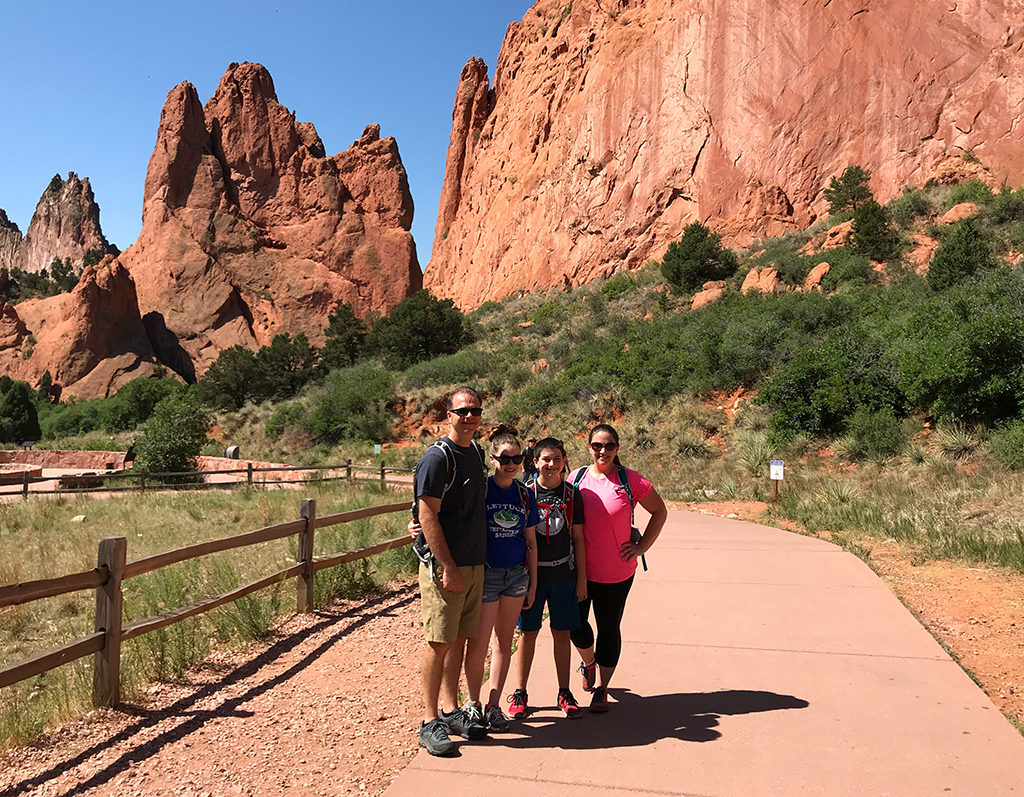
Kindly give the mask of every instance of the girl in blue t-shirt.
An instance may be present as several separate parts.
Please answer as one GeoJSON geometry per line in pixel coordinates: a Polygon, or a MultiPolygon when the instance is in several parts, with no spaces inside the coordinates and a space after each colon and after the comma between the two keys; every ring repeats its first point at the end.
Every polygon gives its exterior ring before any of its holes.
{"type": "Polygon", "coordinates": [[[539,521],[536,496],[515,478],[523,462],[522,449],[513,429],[501,424],[490,437],[489,455],[496,471],[487,481],[486,504],[488,536],[480,626],[476,635],[468,640],[465,661],[465,669],[470,701],[464,708],[473,719],[483,720],[492,730],[507,727],[507,721],[499,705],[510,663],[512,639],[520,611],[533,603],[537,585],[537,552],[535,528],[539,521]],[[480,701],[485,660],[489,642],[491,646],[491,676],[483,709],[480,701]]]}

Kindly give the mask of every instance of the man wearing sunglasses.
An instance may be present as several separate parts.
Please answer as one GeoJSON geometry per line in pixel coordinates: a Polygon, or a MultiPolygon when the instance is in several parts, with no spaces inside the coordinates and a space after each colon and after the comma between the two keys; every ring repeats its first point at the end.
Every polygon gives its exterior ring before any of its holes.
{"type": "Polygon", "coordinates": [[[486,728],[472,720],[458,705],[458,684],[468,638],[476,634],[482,601],[484,565],[487,557],[486,480],[485,462],[481,447],[472,438],[481,425],[481,397],[477,391],[463,386],[449,395],[447,402],[448,434],[426,452],[416,468],[415,487],[417,517],[438,569],[434,574],[426,564],[420,564],[419,579],[426,644],[421,669],[425,713],[419,732],[419,742],[433,755],[444,755],[454,750],[449,734],[475,739],[485,736],[486,728]]]}

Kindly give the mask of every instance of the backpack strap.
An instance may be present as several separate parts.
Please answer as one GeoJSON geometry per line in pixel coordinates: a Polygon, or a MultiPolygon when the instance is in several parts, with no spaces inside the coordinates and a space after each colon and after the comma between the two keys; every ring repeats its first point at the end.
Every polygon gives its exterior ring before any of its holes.
{"type": "Polygon", "coordinates": [[[586,474],[588,466],[580,467],[573,475],[572,480],[572,485],[577,488],[582,481],[586,474]]]}
{"type": "Polygon", "coordinates": [[[528,488],[521,482],[515,479],[514,482],[518,488],[521,502],[524,512],[524,522],[528,523],[529,513],[529,500],[530,494],[528,488]]]}
{"type": "Polygon", "coordinates": [[[617,475],[620,485],[625,491],[631,505],[631,509],[635,507],[635,501],[628,477],[628,473],[625,467],[621,465],[617,465],[617,475]]]}

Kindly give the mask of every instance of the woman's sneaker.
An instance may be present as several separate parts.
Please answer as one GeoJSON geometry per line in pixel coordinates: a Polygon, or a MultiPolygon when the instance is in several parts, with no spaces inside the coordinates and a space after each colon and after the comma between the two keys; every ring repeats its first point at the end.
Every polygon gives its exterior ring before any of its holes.
{"type": "Polygon", "coordinates": [[[508,726],[508,720],[503,713],[499,706],[495,705],[487,705],[484,711],[484,719],[489,728],[493,730],[505,730],[508,726]]]}
{"type": "Polygon", "coordinates": [[[513,694],[509,697],[510,707],[508,714],[511,719],[519,719],[525,716],[527,709],[527,692],[523,689],[516,689],[513,694]]]}
{"type": "Polygon", "coordinates": [[[482,725],[471,720],[464,709],[459,708],[449,713],[443,711],[439,712],[439,719],[447,728],[449,734],[460,736],[468,740],[477,740],[486,736],[487,729],[482,725]]]}
{"type": "Polygon", "coordinates": [[[557,700],[558,705],[564,712],[567,718],[572,719],[579,719],[582,715],[581,710],[576,700],[569,689],[560,689],[558,693],[557,700]]]}
{"type": "Polygon", "coordinates": [[[591,713],[604,713],[608,711],[609,707],[607,696],[607,692],[605,687],[599,686],[593,690],[593,695],[590,706],[591,713]]]}
{"type": "Polygon", "coordinates": [[[454,747],[444,723],[436,719],[421,723],[419,734],[419,745],[427,749],[428,753],[435,756],[442,756],[451,752],[454,747]]]}
{"type": "Polygon", "coordinates": [[[594,689],[596,682],[596,672],[597,668],[596,661],[592,661],[589,665],[581,661],[580,665],[578,669],[582,675],[582,687],[584,691],[590,692],[594,689]]]}
{"type": "Polygon", "coordinates": [[[471,701],[462,707],[462,711],[464,712],[471,723],[485,727],[487,726],[480,702],[471,701]]]}

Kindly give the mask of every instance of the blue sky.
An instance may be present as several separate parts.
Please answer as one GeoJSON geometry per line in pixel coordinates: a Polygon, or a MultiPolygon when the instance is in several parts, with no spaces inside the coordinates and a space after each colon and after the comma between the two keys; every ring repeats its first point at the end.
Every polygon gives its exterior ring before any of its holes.
{"type": "Polygon", "coordinates": [[[370,122],[380,123],[382,136],[395,135],[408,175],[416,207],[413,228],[422,267],[429,256],[451,125],[451,112],[460,71],[470,57],[484,58],[491,76],[508,22],[522,19],[532,0],[487,0],[439,2],[395,0],[287,3],[259,0],[156,3],[145,0],[88,3],[62,1],[5,4],[0,60],[4,112],[0,116],[0,205],[25,233],[38,200],[53,174],[74,171],[90,180],[101,210],[101,224],[107,239],[126,249],[139,234],[145,170],[154,145],[161,107],[168,91],[184,79],[194,84],[205,104],[231,61],[262,62],[273,76],[279,100],[301,120],[314,123],[329,155],[347,148],[370,122]]]}

